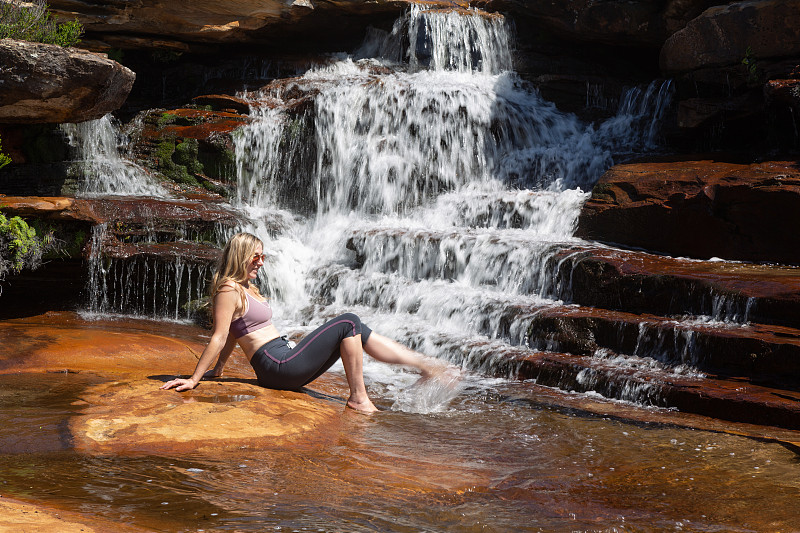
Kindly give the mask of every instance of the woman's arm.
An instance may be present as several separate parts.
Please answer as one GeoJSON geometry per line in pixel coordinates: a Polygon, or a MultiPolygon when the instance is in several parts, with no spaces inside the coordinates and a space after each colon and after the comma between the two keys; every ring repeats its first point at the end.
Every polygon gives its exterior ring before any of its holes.
{"type": "MultiPolygon", "coordinates": [[[[233,315],[240,301],[239,295],[235,289],[231,288],[228,290],[222,290],[214,297],[213,306],[213,313],[214,323],[211,338],[199,359],[193,374],[189,379],[176,378],[163,384],[160,389],[168,389],[175,387],[177,391],[192,390],[199,382],[218,355],[222,356],[229,343],[229,330],[233,315]]],[[[232,345],[225,355],[225,361],[229,357],[232,345]]]]}
{"type": "Polygon", "coordinates": [[[236,340],[234,336],[229,334],[226,342],[218,357],[216,365],[210,370],[205,373],[203,377],[206,378],[222,377],[224,367],[232,352],[236,345],[236,340]]]}

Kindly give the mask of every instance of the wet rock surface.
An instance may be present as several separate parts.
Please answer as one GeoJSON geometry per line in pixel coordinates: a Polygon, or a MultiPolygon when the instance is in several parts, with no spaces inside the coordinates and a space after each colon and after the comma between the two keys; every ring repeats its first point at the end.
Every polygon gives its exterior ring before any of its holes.
{"type": "Polygon", "coordinates": [[[593,189],[592,197],[583,208],[576,233],[580,237],[677,255],[706,259],[716,257],[732,260],[800,264],[800,237],[794,232],[779,229],[797,227],[800,202],[800,169],[795,161],[775,161],[746,165],[707,160],[675,160],[662,162],[647,162],[618,165],[606,172],[593,189]]]}
{"type": "Polygon", "coordinates": [[[150,530],[116,522],[107,521],[83,514],[12,499],[3,496],[0,500],[0,529],[7,531],[34,531],[44,533],[99,533],[105,531],[119,531],[125,533],[144,533],[150,530]]]}
{"type": "Polygon", "coordinates": [[[569,301],[583,305],[639,313],[647,313],[665,316],[696,315],[710,317],[716,320],[737,320],[796,327],[800,326],[800,271],[797,267],[741,263],[693,261],[635,251],[590,247],[567,248],[556,256],[560,264],[559,274],[569,286],[569,301]]]}
{"type": "Polygon", "coordinates": [[[132,71],[107,57],[82,50],[51,45],[4,39],[0,41],[0,64],[4,65],[3,89],[0,93],[0,123],[47,123],[80,122],[99,118],[121,107],[133,86],[135,75],[132,71]]]}
{"type": "Polygon", "coordinates": [[[80,398],[87,404],[81,416],[71,419],[70,428],[77,450],[96,453],[146,453],[173,454],[229,450],[235,450],[244,446],[253,449],[286,445],[290,441],[302,438],[305,446],[314,441],[322,442],[341,413],[341,406],[312,399],[306,394],[267,390],[249,381],[235,379],[203,382],[193,391],[181,393],[156,389],[160,381],[147,380],[114,382],[93,387],[84,392],[80,398]]]}

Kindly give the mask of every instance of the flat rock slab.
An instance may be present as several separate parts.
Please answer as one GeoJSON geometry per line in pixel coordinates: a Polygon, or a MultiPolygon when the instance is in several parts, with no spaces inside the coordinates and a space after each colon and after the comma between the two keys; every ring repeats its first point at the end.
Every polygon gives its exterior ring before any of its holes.
{"type": "Polygon", "coordinates": [[[800,225],[800,165],[795,161],[775,161],[753,164],[738,164],[707,160],[665,160],[633,163],[614,166],[602,176],[594,188],[580,215],[576,235],[583,238],[629,246],[672,255],[705,259],[716,257],[732,260],[800,265],[800,234],[796,230],[800,225]]]}
{"type": "Polygon", "coordinates": [[[342,406],[321,402],[301,393],[268,390],[253,384],[239,381],[206,381],[190,392],[160,391],[158,380],[135,380],[100,384],[87,389],[80,399],[88,404],[81,416],[72,418],[69,425],[75,447],[78,451],[94,453],[153,453],[164,454],[198,452],[227,449],[273,447],[301,437],[308,445],[308,437],[321,439],[332,432],[321,429],[334,423],[340,418],[342,406]]]}

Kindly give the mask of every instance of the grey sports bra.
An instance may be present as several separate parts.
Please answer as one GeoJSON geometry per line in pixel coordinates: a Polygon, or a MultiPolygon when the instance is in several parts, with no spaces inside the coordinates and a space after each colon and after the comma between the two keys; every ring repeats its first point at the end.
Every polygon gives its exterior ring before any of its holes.
{"type": "Polygon", "coordinates": [[[248,302],[248,308],[244,315],[232,321],[230,327],[230,331],[237,339],[245,335],[273,324],[271,320],[273,313],[269,303],[265,301],[263,302],[258,300],[247,292],[245,292],[248,302]]]}

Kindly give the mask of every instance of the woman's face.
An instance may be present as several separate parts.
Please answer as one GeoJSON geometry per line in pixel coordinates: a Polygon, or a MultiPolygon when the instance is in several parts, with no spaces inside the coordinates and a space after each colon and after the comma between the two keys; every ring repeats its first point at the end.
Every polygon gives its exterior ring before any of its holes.
{"type": "Polygon", "coordinates": [[[263,267],[265,256],[263,253],[263,248],[261,244],[258,244],[253,255],[250,259],[247,272],[248,274],[248,279],[253,280],[257,279],[258,271],[262,265],[263,267]]]}

